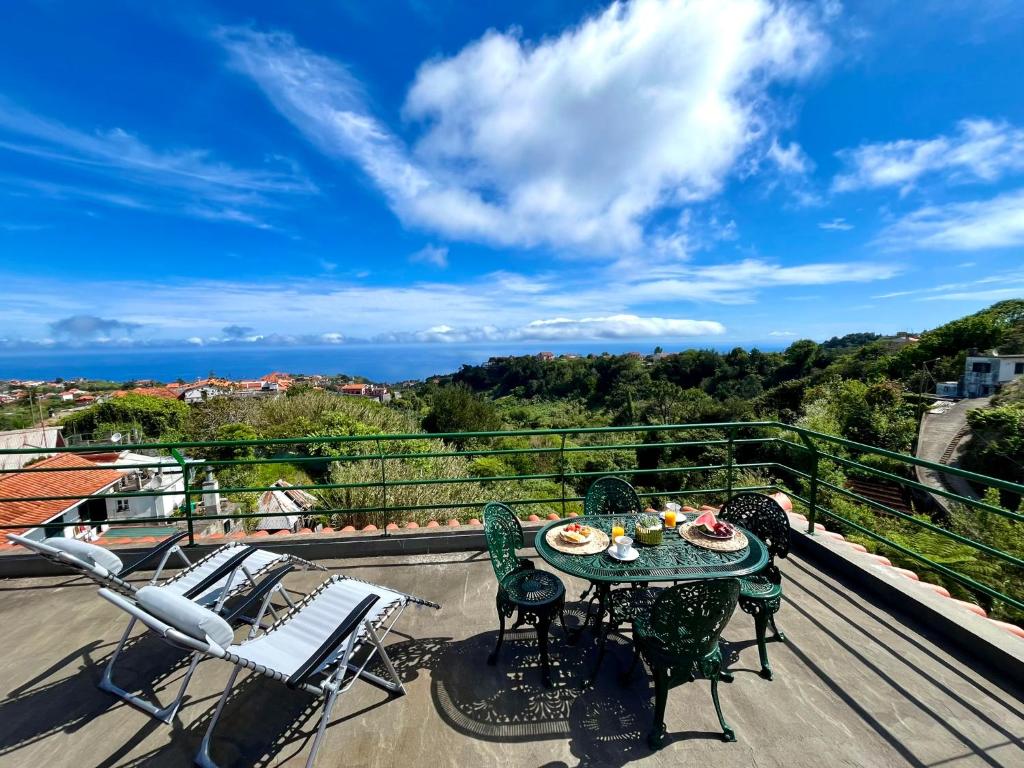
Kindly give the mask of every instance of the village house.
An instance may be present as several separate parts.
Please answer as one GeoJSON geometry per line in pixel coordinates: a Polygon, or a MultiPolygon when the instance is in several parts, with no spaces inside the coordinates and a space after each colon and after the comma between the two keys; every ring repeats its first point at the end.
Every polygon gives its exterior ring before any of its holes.
{"type": "Polygon", "coordinates": [[[100,467],[92,461],[77,455],[62,453],[39,461],[18,471],[0,475],[0,498],[74,497],[70,499],[58,499],[38,501],[0,501],[0,525],[24,527],[6,531],[38,540],[50,537],[62,537],[92,540],[102,533],[107,527],[109,501],[101,498],[76,498],[109,494],[121,482],[123,475],[117,470],[100,467]]]}
{"type": "Polygon", "coordinates": [[[340,390],[343,395],[363,397],[374,399],[382,403],[389,402],[392,398],[390,391],[385,387],[372,384],[368,384],[352,382],[341,386],[340,390]]]}
{"type": "Polygon", "coordinates": [[[1000,355],[994,351],[987,354],[970,354],[966,357],[962,391],[965,397],[984,397],[995,393],[1000,387],[1013,380],[1024,376],[1024,355],[1000,355]]]}
{"type": "Polygon", "coordinates": [[[142,493],[151,492],[158,495],[144,495],[128,498],[114,498],[106,500],[108,519],[117,520],[140,518],[168,518],[185,503],[185,482],[181,467],[172,457],[155,457],[125,450],[116,454],[103,454],[88,457],[96,464],[118,470],[122,476],[114,491],[118,493],[142,493]]]}

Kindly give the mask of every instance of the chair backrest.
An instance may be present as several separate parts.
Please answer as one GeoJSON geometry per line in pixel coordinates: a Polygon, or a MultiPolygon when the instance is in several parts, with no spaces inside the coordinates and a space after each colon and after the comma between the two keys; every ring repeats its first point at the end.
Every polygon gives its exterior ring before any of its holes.
{"type": "Polygon", "coordinates": [[[788,517],[783,509],[774,498],[760,493],[747,492],[735,495],[723,505],[717,516],[721,520],[742,526],[766,543],[772,562],[775,557],[784,558],[788,555],[790,544],[790,527],[788,517]]]}
{"type": "Polygon", "coordinates": [[[720,579],[681,583],[666,590],[656,599],[651,616],[651,627],[661,642],[663,651],[670,656],[695,660],[704,657],[713,650],[736,607],[741,586],[737,579],[720,579]]]}
{"type": "Polygon", "coordinates": [[[490,502],[484,508],[484,527],[491,563],[500,584],[510,573],[520,569],[520,562],[516,550],[524,546],[523,529],[515,513],[506,505],[499,502],[490,502]]]}
{"type": "Polygon", "coordinates": [[[34,540],[15,534],[7,534],[8,540],[27,548],[54,563],[71,569],[89,578],[102,587],[107,587],[126,595],[134,595],[136,588],[117,575],[120,570],[120,560],[112,553],[95,545],[70,540],[65,542],[58,539],[34,540]],[[108,567],[117,570],[112,572],[108,567]]]}
{"type": "Polygon", "coordinates": [[[590,487],[587,492],[584,503],[585,515],[630,514],[641,514],[644,509],[639,497],[633,487],[627,481],[611,476],[606,476],[597,479],[590,487]]]}

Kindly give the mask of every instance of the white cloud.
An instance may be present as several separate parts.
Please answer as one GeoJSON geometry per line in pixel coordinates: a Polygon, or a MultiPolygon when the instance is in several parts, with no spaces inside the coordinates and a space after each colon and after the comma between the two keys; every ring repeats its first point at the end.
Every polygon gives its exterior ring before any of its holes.
{"type": "Polygon", "coordinates": [[[784,148],[779,144],[777,140],[773,140],[769,148],[767,155],[777,166],[782,173],[790,174],[803,175],[813,170],[814,164],[797,142],[792,142],[788,147],[784,148]]]}
{"type": "Polygon", "coordinates": [[[823,230],[840,231],[848,231],[853,229],[854,225],[848,223],[844,218],[838,217],[826,222],[821,222],[817,225],[823,230]]]}
{"type": "Polygon", "coordinates": [[[261,228],[270,228],[254,212],[275,205],[286,196],[315,194],[317,188],[286,161],[276,157],[276,168],[242,169],[215,160],[204,149],[156,150],[121,128],[84,132],[30,112],[0,97],[0,150],[33,158],[44,163],[58,165],[89,173],[94,186],[72,185],[39,180],[30,176],[8,176],[0,179],[1,183],[56,198],[89,199],[119,207],[173,212],[197,218],[234,222],[261,228]]]}
{"type": "Polygon", "coordinates": [[[449,248],[441,246],[427,245],[409,256],[409,261],[416,263],[423,263],[432,265],[440,269],[445,269],[448,265],[448,258],[449,248]]]}
{"type": "Polygon", "coordinates": [[[775,330],[777,331],[772,331],[767,334],[771,337],[793,337],[797,335],[796,333],[788,330],[782,331],[775,330]]]}
{"type": "Polygon", "coordinates": [[[0,308],[5,320],[4,334],[37,340],[49,336],[48,323],[64,317],[97,314],[97,297],[102,297],[103,306],[117,306],[119,320],[141,326],[132,339],[141,344],[195,337],[212,341],[224,340],[226,327],[246,328],[245,336],[261,343],[317,343],[320,334],[343,334],[346,340],[419,333],[424,329],[473,329],[492,326],[499,329],[527,328],[539,318],[569,318],[571,324],[532,327],[529,333],[540,334],[550,327],[563,334],[583,332],[612,335],[611,325],[601,326],[596,320],[616,318],[614,327],[634,333],[689,333],[680,325],[656,326],[632,319],[678,311],[678,302],[691,302],[702,307],[755,302],[779,287],[882,281],[899,273],[899,267],[872,263],[817,263],[786,267],[756,259],[706,266],[681,263],[655,265],[650,270],[615,266],[534,274],[495,272],[464,282],[422,281],[407,285],[374,284],[330,275],[293,279],[284,284],[198,279],[164,280],[156,293],[142,280],[35,279],[0,273],[0,308]],[[194,308],[182,314],[182,306],[194,308]]]}
{"type": "MultiPolygon", "coordinates": [[[[404,222],[453,237],[506,245],[579,247],[608,251],[642,246],[646,217],[660,210],[716,195],[745,152],[766,152],[775,133],[768,95],[771,85],[806,76],[819,66],[829,45],[812,6],[758,0],[637,0],[613,5],[556,36],[536,42],[522,39],[518,31],[490,31],[455,55],[429,61],[421,67],[409,92],[403,113],[422,130],[411,150],[371,113],[360,85],[342,64],[298,46],[290,35],[237,28],[219,30],[218,36],[236,69],[253,79],[281,113],[324,153],[354,162],[372,179],[404,222]]],[[[800,160],[792,144],[782,155],[791,164],[800,160]]]]}
{"type": "Polygon", "coordinates": [[[904,193],[925,175],[935,174],[950,182],[992,182],[1010,173],[1024,171],[1024,130],[1006,123],[982,119],[960,120],[955,134],[926,140],[905,139],[886,143],[865,144],[855,149],[842,150],[838,154],[849,170],[833,179],[833,190],[841,192],[871,188],[900,187],[904,193]]]}
{"type": "Polygon", "coordinates": [[[985,200],[924,207],[903,217],[885,229],[879,237],[879,243],[895,250],[912,250],[973,251],[1024,245],[1024,188],[985,200]]]}
{"type": "Polygon", "coordinates": [[[562,317],[532,321],[522,326],[511,328],[500,328],[493,326],[460,329],[442,325],[411,333],[386,334],[377,340],[392,342],[440,342],[444,343],[536,341],[649,338],[689,338],[723,334],[726,330],[722,324],[714,321],[656,317],[642,317],[626,314],[601,317],[566,318],[562,317]]]}
{"type": "Polygon", "coordinates": [[[950,292],[938,295],[923,297],[918,300],[922,301],[958,300],[965,301],[993,301],[1011,298],[1024,298],[1024,281],[1016,285],[1010,287],[994,289],[950,292]]]}

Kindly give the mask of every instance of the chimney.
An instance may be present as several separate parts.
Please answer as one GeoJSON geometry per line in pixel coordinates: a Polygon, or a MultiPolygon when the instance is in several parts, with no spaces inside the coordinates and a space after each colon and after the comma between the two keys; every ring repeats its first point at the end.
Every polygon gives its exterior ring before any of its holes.
{"type": "Polygon", "coordinates": [[[213,473],[212,469],[207,468],[206,473],[206,477],[202,485],[203,492],[202,496],[205,514],[219,514],[220,508],[220,503],[219,484],[213,473]]]}

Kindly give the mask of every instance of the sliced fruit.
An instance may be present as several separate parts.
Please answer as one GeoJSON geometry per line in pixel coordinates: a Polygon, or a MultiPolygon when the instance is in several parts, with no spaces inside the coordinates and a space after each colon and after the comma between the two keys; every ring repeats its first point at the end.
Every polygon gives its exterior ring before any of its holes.
{"type": "Polygon", "coordinates": [[[711,512],[705,512],[696,518],[693,524],[695,526],[702,526],[710,532],[714,532],[714,527],[717,523],[716,516],[711,512]]]}

